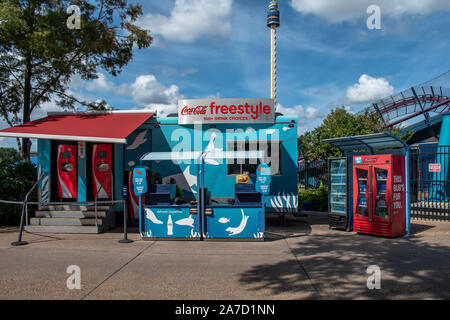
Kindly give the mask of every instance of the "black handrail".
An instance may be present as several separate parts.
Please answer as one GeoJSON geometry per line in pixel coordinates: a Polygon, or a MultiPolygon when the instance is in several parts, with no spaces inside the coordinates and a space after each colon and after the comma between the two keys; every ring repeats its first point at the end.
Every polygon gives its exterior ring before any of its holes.
{"type": "Polygon", "coordinates": [[[42,175],[29,191],[26,195],[24,200],[22,204],[22,210],[20,224],[19,232],[18,241],[10,243],[14,246],[19,246],[28,244],[28,242],[24,241],[22,241],[22,238],[24,223],[25,214],[27,213],[27,206],[28,198],[29,196],[36,187],[48,174],[49,173],[44,172],[42,175]]]}

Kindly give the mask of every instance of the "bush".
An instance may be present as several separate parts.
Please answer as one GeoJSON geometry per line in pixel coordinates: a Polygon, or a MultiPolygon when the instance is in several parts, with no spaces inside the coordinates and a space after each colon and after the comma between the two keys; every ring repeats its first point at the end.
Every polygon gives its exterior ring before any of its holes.
{"type": "Polygon", "coordinates": [[[321,183],[320,187],[315,189],[310,189],[298,192],[298,197],[299,207],[303,208],[305,204],[309,202],[311,205],[311,209],[315,211],[321,211],[328,212],[328,187],[326,187],[321,183]]]}
{"type": "MultiPolygon", "coordinates": [[[[0,200],[23,201],[26,195],[36,182],[37,174],[37,167],[31,163],[22,161],[19,154],[15,149],[9,148],[0,148],[0,200]]],[[[0,225],[18,225],[20,222],[21,206],[19,205],[0,204],[0,225]]],[[[37,201],[37,191],[36,188],[29,197],[28,201],[37,201]]]]}

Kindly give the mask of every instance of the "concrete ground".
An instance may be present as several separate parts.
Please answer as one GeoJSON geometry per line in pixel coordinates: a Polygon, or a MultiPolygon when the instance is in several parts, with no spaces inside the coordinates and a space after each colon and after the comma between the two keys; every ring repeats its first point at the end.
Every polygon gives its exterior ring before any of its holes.
{"type": "Polygon", "coordinates": [[[130,244],[120,244],[116,242],[123,236],[119,232],[96,235],[49,235],[24,233],[24,239],[30,244],[22,247],[13,247],[9,244],[17,239],[17,227],[0,228],[0,299],[180,299],[184,300],[219,299],[450,299],[450,222],[413,221],[412,228],[415,237],[389,239],[328,229],[326,216],[310,216],[305,218],[287,218],[287,226],[280,227],[278,217],[267,217],[267,238],[265,242],[152,241],[141,241],[137,233],[131,233],[130,238],[136,241],[130,244]],[[78,265],[81,270],[81,290],[68,290],[66,284],[69,275],[66,271],[69,265],[78,265]],[[368,290],[366,269],[371,265],[377,265],[381,271],[381,290],[368,290]]]}

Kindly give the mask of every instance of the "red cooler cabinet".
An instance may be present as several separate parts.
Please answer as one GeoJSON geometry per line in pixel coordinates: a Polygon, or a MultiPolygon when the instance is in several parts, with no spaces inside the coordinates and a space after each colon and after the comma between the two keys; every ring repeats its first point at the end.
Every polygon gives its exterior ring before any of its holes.
{"type": "Polygon", "coordinates": [[[92,170],[94,183],[93,184],[94,200],[97,196],[97,199],[113,199],[113,174],[112,176],[113,164],[112,145],[100,144],[93,144],[93,158],[92,162],[93,166],[92,170]]]}
{"type": "Polygon", "coordinates": [[[353,208],[354,224],[354,228],[356,232],[391,237],[400,236],[405,234],[405,163],[404,156],[398,155],[372,155],[370,156],[355,156],[353,159],[353,186],[354,204],[353,208]]]}
{"type": "Polygon", "coordinates": [[[59,199],[77,199],[77,145],[57,145],[57,190],[59,199]]]}

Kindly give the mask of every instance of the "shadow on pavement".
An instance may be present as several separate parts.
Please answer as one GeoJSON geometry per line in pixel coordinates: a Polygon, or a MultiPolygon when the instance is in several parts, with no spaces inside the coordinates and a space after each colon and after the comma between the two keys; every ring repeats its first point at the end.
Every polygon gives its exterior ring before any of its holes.
{"type": "MultiPolygon", "coordinates": [[[[289,291],[293,293],[309,292],[307,297],[311,299],[317,299],[319,290],[321,298],[335,299],[450,299],[450,251],[448,246],[444,245],[424,242],[422,237],[406,238],[402,237],[394,239],[336,231],[310,235],[312,226],[301,228],[299,232],[305,232],[304,236],[289,239],[292,231],[288,225],[285,233],[279,232],[279,236],[285,234],[284,238],[294,256],[291,260],[274,263],[262,264],[254,267],[240,275],[240,283],[251,286],[252,290],[259,290],[263,288],[270,288],[274,294],[289,291]],[[365,272],[370,265],[378,265],[381,271],[381,290],[367,290],[367,280],[370,275],[365,272]]],[[[434,227],[415,223],[411,227],[416,234],[434,227]]]]}

